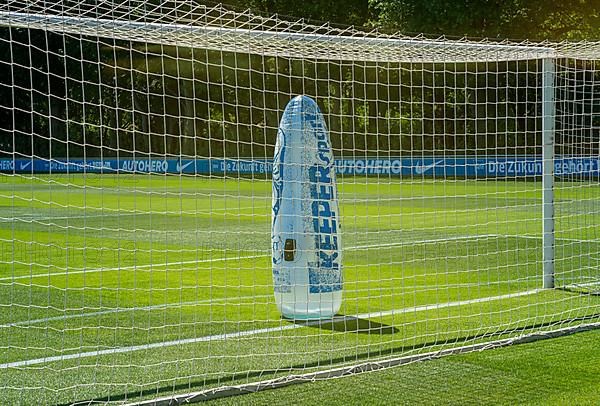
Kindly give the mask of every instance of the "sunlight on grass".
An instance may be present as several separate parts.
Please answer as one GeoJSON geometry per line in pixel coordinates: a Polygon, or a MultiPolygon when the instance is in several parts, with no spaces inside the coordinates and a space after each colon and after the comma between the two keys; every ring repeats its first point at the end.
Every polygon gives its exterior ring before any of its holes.
{"type": "MultiPolygon", "coordinates": [[[[341,178],[339,188],[344,254],[344,302],[337,322],[303,326],[280,318],[273,299],[270,255],[271,187],[270,180],[216,179],[183,176],[45,175],[35,177],[13,176],[0,185],[0,301],[0,331],[2,375],[7,382],[30,382],[29,389],[0,393],[2,404],[16,401],[57,403],[80,399],[117,399],[135,397],[148,390],[158,393],[177,387],[196,390],[293,372],[314,370],[463,344],[598,318],[600,298],[562,290],[541,291],[540,183],[457,180],[408,180],[364,178],[341,178]],[[76,356],[49,362],[45,357],[76,356]]],[[[581,190],[566,182],[557,188],[556,277],[560,287],[597,280],[600,258],[596,244],[599,216],[590,203],[600,195],[600,187],[585,187],[585,199],[579,199],[581,190]]]]}

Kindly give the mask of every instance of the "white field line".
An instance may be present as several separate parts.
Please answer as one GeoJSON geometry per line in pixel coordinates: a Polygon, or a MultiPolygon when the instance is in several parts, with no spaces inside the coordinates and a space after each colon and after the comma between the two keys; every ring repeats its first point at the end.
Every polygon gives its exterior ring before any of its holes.
{"type": "MultiPolygon", "coordinates": [[[[158,309],[166,306],[161,305],[142,307],[134,307],[115,309],[111,309],[102,311],[50,317],[23,321],[0,325],[0,328],[7,328],[15,326],[37,324],[70,319],[97,316],[122,312],[158,309]]],[[[141,266],[114,268],[101,268],[97,269],[37,275],[27,275],[12,277],[0,278],[0,281],[11,280],[36,278],[40,277],[61,276],[93,272],[114,271],[118,271],[124,269],[133,269],[149,267],[151,265],[139,265],[141,266]]],[[[346,248],[348,249],[365,249],[379,247],[385,247],[396,246],[404,244],[427,243],[431,243],[454,240],[459,240],[471,238],[478,238],[493,237],[496,235],[490,234],[491,235],[467,236],[460,236],[412,242],[392,243],[385,244],[367,245],[346,248]]],[[[257,258],[267,256],[271,254],[263,254],[253,256],[207,260],[198,260],[170,263],[167,266],[176,265],[193,264],[205,262],[257,258]]],[[[212,299],[212,302],[245,299],[254,299],[255,295],[243,297],[212,299]]],[[[200,304],[209,301],[187,302],[177,304],[173,306],[200,304]]],[[[153,270],[157,268],[162,268],[165,264],[158,264],[153,270]]]]}
{"type": "Polygon", "coordinates": [[[192,260],[166,263],[137,265],[111,268],[98,268],[86,270],[82,270],[61,272],[40,274],[18,275],[20,276],[4,277],[0,278],[0,281],[8,281],[24,279],[47,278],[57,276],[67,276],[81,274],[85,274],[101,272],[106,272],[126,270],[132,270],[150,268],[154,271],[162,270],[164,268],[171,266],[192,264],[203,263],[207,263],[238,260],[245,259],[261,258],[267,256],[267,254],[260,254],[256,255],[219,258],[192,260]]]}
{"type": "MultiPolygon", "coordinates": [[[[409,308],[397,309],[360,314],[353,317],[360,318],[384,317],[397,314],[402,314],[442,309],[466,305],[489,302],[496,300],[508,299],[532,295],[540,292],[540,289],[533,289],[533,290],[488,297],[478,298],[459,301],[418,306],[409,308]]],[[[340,318],[340,320],[348,317],[348,316],[340,318]]]]}
{"type": "MultiPolygon", "coordinates": [[[[120,308],[110,309],[102,311],[88,312],[67,315],[50,317],[39,319],[28,320],[20,321],[2,325],[0,325],[0,329],[21,326],[26,326],[30,325],[63,320],[79,318],[98,316],[129,311],[135,311],[152,310],[156,309],[167,308],[167,305],[157,305],[155,306],[150,306],[135,308],[120,308]]],[[[181,303],[182,306],[188,303],[181,303]]]]}
{"type": "MultiPolygon", "coordinates": [[[[219,258],[194,260],[166,263],[137,265],[111,268],[97,268],[85,270],[78,270],[38,274],[32,274],[4,277],[0,277],[0,282],[18,280],[38,278],[47,278],[57,276],[63,276],[127,270],[132,270],[150,268],[154,271],[159,271],[172,266],[194,264],[241,260],[268,257],[270,253],[259,254],[246,256],[219,258]]],[[[542,236],[526,235],[483,234],[477,235],[468,235],[430,239],[397,242],[380,244],[375,244],[346,247],[343,249],[350,250],[362,250],[381,247],[391,247],[409,245],[429,244],[450,241],[491,238],[520,238],[541,240],[542,236]]],[[[600,242],[600,239],[596,240],[584,240],[564,238],[555,238],[559,240],[586,243],[600,242]]]]}
{"type": "MultiPolygon", "coordinates": [[[[255,255],[209,259],[193,260],[176,262],[138,265],[110,268],[98,268],[86,270],[79,270],[39,274],[34,274],[5,277],[0,278],[0,282],[25,279],[40,278],[47,278],[57,276],[62,276],[93,273],[100,272],[106,272],[126,270],[132,270],[150,268],[154,271],[158,271],[173,266],[201,263],[205,263],[229,261],[267,257],[272,254],[269,253],[255,255]]],[[[362,245],[343,248],[349,250],[361,250],[382,247],[391,247],[396,246],[425,244],[449,241],[483,238],[491,238],[500,236],[495,234],[484,234],[480,235],[473,235],[449,237],[434,239],[411,241],[405,241],[393,243],[362,245]]]]}
{"type": "Polygon", "coordinates": [[[282,324],[278,326],[244,331],[163,342],[115,348],[40,358],[0,364],[0,369],[16,368],[59,361],[125,353],[143,350],[158,349],[175,346],[205,342],[219,341],[231,339],[238,339],[244,337],[273,332],[281,332],[309,326],[316,326],[325,322],[337,322],[356,319],[366,319],[374,317],[382,317],[397,314],[402,314],[454,307],[498,300],[515,298],[539,293],[539,289],[496,296],[444,303],[366,313],[348,316],[335,317],[329,320],[308,321],[300,324],[282,324]]]}
{"type": "Polygon", "coordinates": [[[587,287],[600,286],[600,281],[592,281],[594,282],[581,283],[569,284],[564,287],[568,288],[574,288],[587,287]]]}
{"type": "MultiPolygon", "coordinates": [[[[251,296],[235,296],[223,297],[194,301],[177,303],[173,303],[136,307],[108,308],[105,310],[101,310],[90,312],[75,313],[36,319],[26,320],[0,325],[0,329],[22,326],[26,326],[57,321],[62,321],[71,319],[101,316],[109,314],[142,311],[147,311],[165,309],[178,309],[182,307],[195,306],[205,304],[227,302],[237,305],[242,304],[244,300],[252,300],[269,298],[273,299],[272,295],[253,295],[251,296]]],[[[77,311],[78,309],[66,310],[55,308],[56,311],[77,311]]],[[[575,285],[580,287],[594,284],[581,284],[575,285]]],[[[469,286],[463,284],[453,286],[469,286]]],[[[477,286],[477,284],[470,284],[473,286],[477,286]]]]}
{"type": "MultiPolygon", "coordinates": [[[[263,208],[259,206],[238,206],[233,207],[228,207],[212,208],[209,210],[204,211],[200,210],[194,213],[164,212],[135,212],[131,213],[122,211],[114,212],[109,211],[105,213],[97,214],[91,214],[71,216],[40,216],[30,215],[11,217],[0,217],[0,222],[14,222],[18,221],[27,223],[48,221],[55,220],[84,219],[89,218],[118,217],[124,217],[137,216],[152,215],[171,216],[180,215],[185,217],[197,214],[208,214],[215,211],[236,210],[261,209],[263,208]]],[[[232,215],[238,215],[237,213],[233,212],[232,215]]]]}
{"type": "MultiPolygon", "coordinates": [[[[111,309],[100,311],[50,317],[16,322],[8,324],[0,325],[0,328],[7,328],[16,326],[29,325],[79,318],[99,316],[116,313],[135,311],[153,310],[171,307],[168,305],[162,304],[158,305],[141,307],[127,307],[116,309],[111,309]]],[[[542,237],[527,236],[488,234],[471,236],[461,236],[397,243],[378,244],[349,247],[346,249],[366,249],[380,247],[387,247],[414,244],[418,244],[431,243],[474,238],[493,238],[498,237],[521,238],[532,238],[539,239],[542,237]]],[[[87,270],[56,273],[36,275],[25,275],[21,276],[0,278],[0,281],[24,279],[55,276],[60,276],[94,272],[106,272],[150,267],[153,265],[139,265],[135,266],[116,268],[102,268],[87,270]]],[[[268,256],[270,254],[262,254],[258,255],[229,258],[224,258],[205,260],[195,260],[155,265],[154,270],[159,270],[164,266],[180,265],[231,260],[260,258],[268,256]]],[[[204,303],[234,300],[255,299],[255,296],[244,296],[242,297],[216,298],[208,300],[189,302],[175,303],[172,307],[195,305],[204,303]]],[[[576,286],[584,286],[598,284],[596,283],[579,284],[576,286]]]]}
{"type": "Polygon", "coordinates": [[[513,337],[480,343],[471,344],[459,347],[436,350],[429,352],[371,361],[324,370],[294,375],[231,386],[224,386],[208,389],[198,392],[185,393],[178,395],[174,395],[126,404],[125,406],[166,406],[197,403],[214,399],[247,394],[272,389],[282,388],[291,385],[336,378],[385,369],[417,362],[427,361],[450,355],[463,354],[520,344],[536,342],[545,339],[561,337],[580,332],[595,330],[600,328],[600,323],[593,323],[547,331],[541,331],[513,337]]]}
{"type": "Polygon", "coordinates": [[[165,309],[171,308],[176,309],[187,306],[193,306],[205,304],[224,302],[228,301],[238,303],[238,301],[249,300],[260,298],[265,296],[254,296],[246,296],[226,297],[176,303],[154,305],[138,307],[130,307],[116,308],[91,312],[86,312],[36,319],[19,321],[7,324],[0,325],[0,329],[21,326],[26,326],[30,325],[70,319],[100,316],[117,313],[136,311],[147,311],[165,309]]]}
{"type": "MultiPolygon", "coordinates": [[[[596,238],[597,239],[580,239],[564,237],[555,237],[555,241],[562,241],[582,243],[599,243],[600,239],[596,238]]],[[[519,238],[524,239],[531,239],[542,240],[543,238],[540,234],[539,236],[526,234],[520,235],[514,235],[506,234],[502,235],[498,234],[497,237],[519,238]]]]}
{"type": "Polygon", "coordinates": [[[85,215],[79,216],[35,216],[7,217],[0,217],[0,222],[24,222],[28,223],[55,220],[80,219],[90,218],[113,217],[118,217],[122,216],[124,217],[135,216],[137,213],[120,213],[110,214],[109,213],[105,214],[85,215]]]}

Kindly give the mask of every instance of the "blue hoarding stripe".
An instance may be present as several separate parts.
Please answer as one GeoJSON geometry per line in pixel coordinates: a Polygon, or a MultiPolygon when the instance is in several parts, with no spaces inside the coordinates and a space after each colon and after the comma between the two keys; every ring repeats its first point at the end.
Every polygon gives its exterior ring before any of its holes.
{"type": "MultiPolygon", "coordinates": [[[[155,158],[147,159],[116,158],[102,159],[82,159],[78,158],[66,160],[52,159],[0,158],[0,172],[17,173],[117,173],[198,174],[207,175],[211,174],[248,175],[263,175],[272,173],[273,162],[269,159],[179,159],[175,158],[159,159],[155,158]]],[[[448,157],[444,158],[432,157],[353,158],[335,159],[337,175],[430,176],[454,176],[475,178],[504,177],[525,177],[542,176],[542,157],[511,156],[500,156],[496,157],[448,157]]],[[[599,176],[600,170],[600,157],[576,157],[564,156],[555,158],[554,167],[556,176],[566,175],[599,176]]]]}

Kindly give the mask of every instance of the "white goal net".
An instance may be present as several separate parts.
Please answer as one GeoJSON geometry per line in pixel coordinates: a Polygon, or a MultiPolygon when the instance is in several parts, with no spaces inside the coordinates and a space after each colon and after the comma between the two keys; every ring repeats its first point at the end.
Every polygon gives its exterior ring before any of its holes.
{"type": "MultiPolygon", "coordinates": [[[[567,329],[598,326],[600,318],[600,43],[519,43],[433,39],[334,28],[234,12],[189,1],[6,1],[0,7],[0,404],[36,404],[87,402],[135,402],[163,397],[196,400],[290,382],[332,377],[500,343],[567,329]],[[274,223],[280,178],[307,188],[303,176],[330,184],[315,183],[316,212],[293,223],[315,228],[318,251],[307,250],[298,239],[271,236],[287,223],[274,223]],[[281,293],[303,291],[315,304],[335,290],[333,316],[308,317],[280,312],[281,293]],[[323,139],[282,147],[288,127],[277,131],[297,118],[305,125],[309,115],[321,125],[312,128],[323,139]],[[304,110],[288,122],[281,118],[292,100],[313,100],[323,116],[304,110]],[[341,261],[324,276],[326,249],[335,250],[341,261]],[[278,261],[296,262],[282,283],[278,261]],[[330,172],[310,172],[311,159],[320,159],[330,172]],[[298,265],[301,255],[322,260],[298,265]],[[297,147],[302,160],[288,163],[297,147]]],[[[308,195],[281,195],[282,204],[304,206],[308,195]]]]}

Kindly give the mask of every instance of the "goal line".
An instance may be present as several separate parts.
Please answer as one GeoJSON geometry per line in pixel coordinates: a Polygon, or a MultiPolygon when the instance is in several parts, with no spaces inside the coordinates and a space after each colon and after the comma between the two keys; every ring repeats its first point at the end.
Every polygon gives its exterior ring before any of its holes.
{"type": "Polygon", "coordinates": [[[123,353],[197,343],[236,339],[261,334],[284,331],[319,325],[325,323],[335,323],[358,319],[368,319],[376,317],[384,317],[398,314],[422,312],[488,302],[498,300],[503,300],[521,297],[540,293],[539,289],[502,295],[436,304],[365,313],[348,316],[336,316],[331,319],[312,321],[300,321],[288,324],[283,324],[273,327],[200,337],[133,346],[54,356],[0,364],[0,369],[16,368],[61,361],[123,353]]]}
{"type": "Polygon", "coordinates": [[[445,356],[463,354],[521,344],[525,344],[552,338],[557,338],[581,332],[600,329],[600,323],[590,323],[588,324],[526,334],[517,337],[467,345],[455,348],[446,349],[419,354],[399,357],[381,361],[368,362],[347,367],[342,367],[321,371],[289,376],[246,384],[211,389],[168,397],[156,398],[151,400],[128,403],[127,406],[169,406],[175,404],[188,404],[221,398],[249,394],[266,390],[280,388],[292,385],[314,382],[320,380],[339,378],[347,376],[376,371],[417,362],[430,361],[445,356]]]}
{"type": "MultiPolygon", "coordinates": [[[[89,274],[101,272],[115,272],[151,268],[152,271],[157,271],[166,270],[171,267],[182,265],[190,265],[204,263],[210,263],[243,260],[268,257],[272,254],[270,252],[261,254],[215,258],[181,261],[164,263],[144,264],[127,266],[85,269],[75,269],[67,271],[36,274],[17,275],[5,277],[0,277],[0,282],[6,281],[21,280],[40,278],[48,278],[59,276],[89,274]]],[[[439,238],[376,244],[358,245],[354,246],[344,247],[347,250],[367,250],[375,248],[380,248],[406,246],[442,243],[453,241],[470,240],[479,240],[489,238],[516,238],[535,239],[542,240],[541,236],[537,237],[528,235],[475,234],[471,235],[450,236],[439,238]]],[[[563,238],[557,238],[557,240],[562,240],[578,242],[595,242],[595,240],[583,240],[563,238]]]]}

